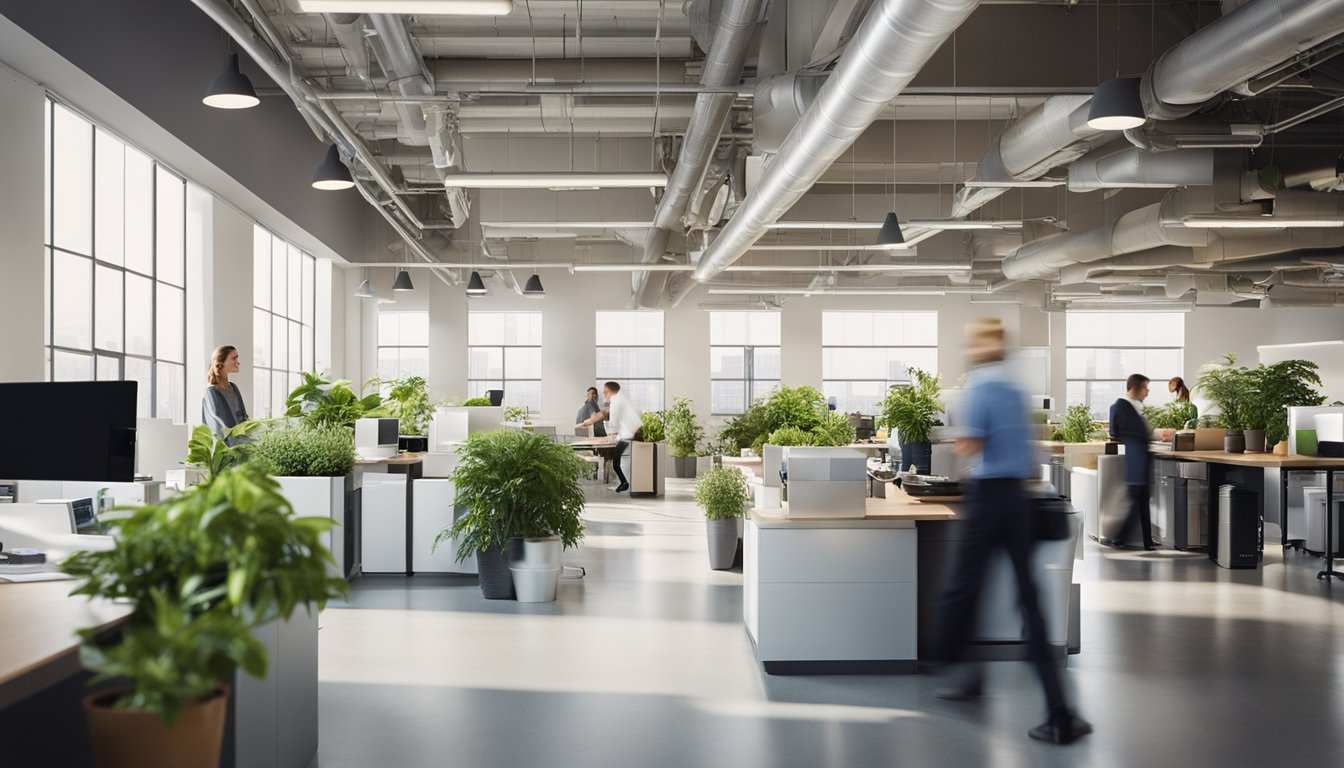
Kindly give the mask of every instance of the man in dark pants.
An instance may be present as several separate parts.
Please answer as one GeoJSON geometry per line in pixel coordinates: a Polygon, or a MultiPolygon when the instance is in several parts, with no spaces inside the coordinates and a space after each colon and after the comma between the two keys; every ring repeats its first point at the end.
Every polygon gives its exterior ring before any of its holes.
{"type": "Polygon", "coordinates": [[[957,439],[956,452],[963,456],[979,455],[980,463],[972,472],[972,490],[964,506],[963,539],[960,552],[941,600],[937,649],[947,666],[943,683],[934,693],[941,699],[963,699],[980,695],[982,684],[982,667],[963,662],[965,647],[972,633],[986,568],[998,549],[1007,552],[1014,570],[1032,661],[1043,686],[1049,714],[1046,722],[1028,732],[1032,738],[1065,745],[1093,731],[1091,725],[1073,713],[1066,700],[1060,676],[1047,639],[1036,587],[1031,571],[1032,531],[1025,481],[1034,475],[1025,397],[1004,368],[1004,329],[996,318],[978,320],[967,328],[968,356],[976,366],[970,378],[963,436],[957,439]]]}
{"type": "Polygon", "coordinates": [[[1150,492],[1150,442],[1152,433],[1142,413],[1143,403],[1149,392],[1149,379],[1141,374],[1129,375],[1126,385],[1126,397],[1118,399],[1110,408],[1109,431],[1111,438],[1123,444],[1125,455],[1125,479],[1130,505],[1123,527],[1116,538],[1105,543],[1115,548],[1123,548],[1135,526],[1139,526],[1144,550],[1155,549],[1151,531],[1150,492]]]}

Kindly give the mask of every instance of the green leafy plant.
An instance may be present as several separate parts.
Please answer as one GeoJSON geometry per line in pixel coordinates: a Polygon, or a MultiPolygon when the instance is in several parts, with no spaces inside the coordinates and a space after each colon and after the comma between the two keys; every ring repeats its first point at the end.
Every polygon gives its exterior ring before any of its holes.
{"type": "Polygon", "coordinates": [[[401,378],[386,380],[375,379],[369,384],[378,388],[386,388],[384,406],[389,415],[399,420],[399,431],[402,435],[415,436],[427,435],[430,422],[433,418],[436,404],[431,400],[426,379],[419,376],[407,376],[401,378]]]}
{"type": "Polygon", "coordinates": [[[559,535],[565,548],[575,546],[584,534],[580,514],[585,501],[578,479],[586,467],[569,446],[530,432],[503,430],[471,435],[459,453],[459,463],[451,478],[456,485],[456,504],[469,510],[450,527],[440,532],[433,547],[456,537],[461,537],[456,556],[459,561],[476,554],[501,548],[513,537],[537,538],[559,535]]]}
{"type": "Polygon", "coordinates": [[[253,446],[248,439],[264,422],[257,420],[248,420],[231,428],[223,439],[219,438],[208,426],[200,425],[194,428],[188,443],[186,464],[199,469],[209,478],[230,467],[244,463],[252,456],[253,446]]]}
{"type": "Polygon", "coordinates": [[[526,423],[530,421],[529,409],[524,406],[505,406],[503,413],[503,421],[508,422],[515,422],[526,423]]]}
{"type": "Polygon", "coordinates": [[[696,456],[697,446],[703,435],[703,428],[698,424],[692,400],[684,397],[676,397],[671,408],[664,413],[664,418],[670,454],[675,457],[687,457],[696,456]]]}
{"type": "Polygon", "coordinates": [[[641,413],[642,428],[640,437],[643,442],[652,443],[662,442],[667,439],[666,422],[663,411],[645,411],[641,413]]]}
{"type": "Polygon", "coordinates": [[[1288,437],[1287,408],[1291,406],[1320,406],[1326,399],[1317,389],[1321,384],[1317,364],[1310,361],[1294,359],[1268,365],[1262,364],[1248,372],[1252,385],[1251,393],[1246,402],[1246,420],[1249,428],[1263,428],[1266,432],[1267,445],[1271,447],[1288,437]]]}
{"type": "Polygon", "coordinates": [[[893,386],[880,405],[879,424],[897,432],[900,442],[907,444],[929,443],[939,413],[944,409],[939,376],[912,367],[907,369],[912,381],[909,386],[893,386]]]}
{"type": "Polygon", "coordinates": [[[1228,430],[1243,430],[1254,427],[1250,423],[1251,398],[1256,385],[1250,370],[1236,364],[1236,355],[1228,353],[1221,362],[1211,362],[1201,367],[1199,380],[1196,385],[1196,390],[1207,396],[1219,410],[1221,423],[1228,430]]]}
{"type": "Polygon", "coordinates": [[[464,407],[489,407],[492,405],[491,400],[487,397],[471,397],[462,401],[461,406],[464,407]]]}
{"type": "Polygon", "coordinates": [[[748,499],[748,487],[744,474],[737,469],[719,466],[712,468],[698,477],[695,484],[694,495],[695,501],[703,510],[706,518],[712,520],[733,519],[741,517],[748,499]]]}
{"type": "Polygon", "coordinates": [[[813,428],[812,432],[817,446],[832,447],[846,446],[852,444],[855,438],[856,432],[847,415],[838,412],[828,411],[823,419],[822,423],[813,428]]]}
{"type": "Polygon", "coordinates": [[[769,434],[764,440],[764,444],[787,447],[804,446],[815,446],[815,434],[810,430],[804,430],[795,426],[784,426],[769,434]]]}
{"type": "Polygon", "coordinates": [[[1189,423],[1197,420],[1197,407],[1189,401],[1173,401],[1161,406],[1145,406],[1144,411],[1145,418],[1153,429],[1184,429],[1189,423]]]}
{"type": "Polygon", "coordinates": [[[723,453],[733,455],[744,449],[752,448],[757,445],[757,441],[771,431],[768,427],[763,399],[757,400],[747,407],[743,414],[728,419],[720,430],[717,437],[718,444],[725,449],[723,453]]]}
{"type": "Polygon", "coordinates": [[[1083,443],[1091,441],[1102,434],[1102,430],[1094,419],[1088,406],[1084,404],[1075,404],[1068,407],[1059,427],[1052,436],[1052,439],[1068,443],[1083,443]]]}
{"type": "Polygon", "coordinates": [[[262,434],[255,443],[255,458],[271,475],[289,477],[338,477],[351,473],[355,461],[354,433],[346,428],[332,425],[310,427],[297,422],[262,434]]]}
{"type": "Polygon", "coordinates": [[[381,413],[382,397],[377,392],[362,397],[354,391],[349,380],[329,381],[316,372],[304,372],[302,383],[290,393],[286,401],[286,416],[301,419],[310,426],[334,425],[352,428],[358,419],[381,413]]]}
{"type": "Polygon", "coordinates": [[[266,674],[268,653],[252,632],[261,625],[290,617],[299,606],[323,607],[328,599],[345,594],[345,581],[328,575],[327,566],[334,562],[320,539],[335,524],[328,518],[296,518],[276,483],[256,462],[224,468],[210,480],[164,502],[124,511],[106,521],[116,536],[116,547],[109,551],[76,553],[62,564],[63,571],[83,581],[71,594],[130,602],[133,608],[120,641],[104,646],[95,627],[81,631],[84,663],[98,673],[93,682],[126,677],[133,687],[114,706],[160,713],[170,727],[182,706],[209,697],[218,683],[230,680],[238,667],[257,677],[266,674]]]}
{"type": "Polygon", "coordinates": [[[770,432],[785,426],[794,426],[804,430],[809,430],[820,425],[828,412],[825,396],[813,387],[804,385],[795,387],[778,387],[772,390],[764,400],[765,420],[770,432]]]}

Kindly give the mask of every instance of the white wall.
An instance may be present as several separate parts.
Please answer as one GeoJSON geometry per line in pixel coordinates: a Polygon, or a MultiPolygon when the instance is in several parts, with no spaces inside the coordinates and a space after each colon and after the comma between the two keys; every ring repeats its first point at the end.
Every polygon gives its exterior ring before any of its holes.
{"type": "Polygon", "coordinates": [[[0,186],[0,381],[42,381],[45,373],[44,322],[46,306],[44,240],[43,234],[44,218],[44,90],[0,67],[0,168],[4,169],[5,183],[0,186]]]}

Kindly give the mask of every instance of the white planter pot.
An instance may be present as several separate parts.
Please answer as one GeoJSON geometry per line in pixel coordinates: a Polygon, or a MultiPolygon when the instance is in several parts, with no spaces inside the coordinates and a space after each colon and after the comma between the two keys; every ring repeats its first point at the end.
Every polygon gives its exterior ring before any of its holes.
{"type": "Polygon", "coordinates": [[[539,569],[510,567],[517,601],[526,603],[549,602],[556,600],[561,569],[539,569]]]}
{"type": "Polygon", "coordinates": [[[762,461],[763,481],[766,486],[778,488],[782,486],[780,471],[783,455],[783,446],[763,445],[762,454],[762,461]]]}
{"type": "Polygon", "coordinates": [[[275,478],[280,486],[281,492],[292,505],[296,517],[324,517],[334,520],[337,526],[322,535],[322,542],[332,553],[337,565],[328,567],[333,575],[344,577],[346,569],[345,556],[345,537],[342,527],[345,515],[345,477],[305,477],[283,476],[275,478]]]}
{"type": "Polygon", "coordinates": [[[521,558],[516,557],[510,560],[510,568],[533,570],[557,570],[561,569],[562,540],[557,536],[543,538],[522,540],[521,558]]]}

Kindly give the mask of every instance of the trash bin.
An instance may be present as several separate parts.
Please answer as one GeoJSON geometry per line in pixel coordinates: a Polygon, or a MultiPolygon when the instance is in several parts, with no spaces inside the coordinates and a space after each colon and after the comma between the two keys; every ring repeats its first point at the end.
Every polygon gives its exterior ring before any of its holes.
{"type": "MultiPolygon", "coordinates": [[[[1325,506],[1326,488],[1303,488],[1306,528],[1305,549],[1314,554],[1324,554],[1326,529],[1325,506]]],[[[1336,492],[1333,499],[1335,509],[1332,530],[1333,549],[1338,554],[1339,548],[1341,522],[1340,511],[1344,501],[1344,494],[1336,492]]]]}
{"type": "Polygon", "coordinates": [[[1259,537],[1259,515],[1257,494],[1247,489],[1232,485],[1222,485],[1219,489],[1218,522],[1218,544],[1214,562],[1226,568],[1256,568],[1258,563],[1259,537]]]}

